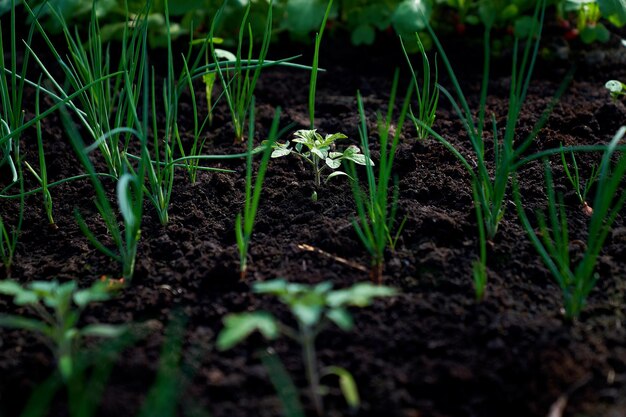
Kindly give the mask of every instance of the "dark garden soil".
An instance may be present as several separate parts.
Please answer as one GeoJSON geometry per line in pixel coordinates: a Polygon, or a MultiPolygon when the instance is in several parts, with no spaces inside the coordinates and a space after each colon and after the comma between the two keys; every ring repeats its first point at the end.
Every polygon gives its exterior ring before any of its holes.
{"type": "MultiPolygon", "coordinates": [[[[387,252],[384,282],[401,290],[400,295],[355,312],[356,330],[349,334],[333,328],[321,333],[317,344],[321,364],[342,366],[352,372],[358,384],[363,404],[357,416],[450,417],[544,417],[562,395],[568,400],[564,416],[626,416],[626,223],[623,215],[617,221],[596,268],[601,277],[579,322],[569,323],[562,318],[560,291],[528,240],[511,203],[489,254],[489,280],[486,300],[475,303],[470,268],[477,255],[477,231],[468,174],[449,152],[433,140],[417,141],[414,127],[404,126],[394,169],[400,180],[399,216],[408,218],[395,252],[387,252]]],[[[267,345],[259,336],[224,354],[213,347],[225,313],[267,309],[286,319],[289,313],[272,300],[253,295],[248,284],[238,282],[238,258],[234,234],[234,217],[243,205],[245,160],[214,164],[237,173],[200,173],[198,183],[191,185],[181,170],[174,188],[169,224],[162,228],[153,209],[146,203],[136,275],[131,285],[111,301],[88,307],[83,322],[130,323],[150,322],[152,332],[119,356],[101,402],[99,416],[136,416],[155,378],[165,329],[177,313],[185,317],[184,376],[180,382],[181,411],[193,405],[217,417],[281,415],[280,404],[257,352],[267,345]]],[[[297,159],[284,158],[270,162],[251,248],[249,283],[280,277],[307,284],[329,280],[338,288],[369,279],[366,271],[368,258],[351,225],[354,208],[348,181],[337,178],[318,191],[319,200],[312,203],[313,177],[297,159]],[[306,244],[332,255],[304,249],[306,244]],[[349,259],[349,265],[332,257],[349,259]]],[[[561,42],[547,42],[545,51],[556,51],[539,62],[519,128],[520,137],[530,131],[573,63],[578,67],[574,79],[530,151],[569,145],[606,143],[626,120],[626,106],[611,100],[603,84],[610,79],[626,80],[626,51],[616,39],[610,44],[569,52],[561,42]]],[[[89,245],[76,224],[73,212],[76,207],[102,237],[106,232],[94,206],[92,184],[84,181],[66,184],[52,190],[57,231],[48,227],[39,195],[29,197],[13,275],[18,280],[77,279],[85,287],[104,274],[119,276],[119,267],[89,245]]],[[[358,143],[355,90],[362,92],[371,131],[375,131],[375,111],[385,111],[394,67],[402,66],[404,79],[408,74],[394,39],[370,49],[354,49],[330,40],[321,64],[329,71],[320,75],[316,123],[322,133],[343,132],[350,137],[345,143],[358,143]]],[[[53,357],[41,340],[26,332],[0,329],[0,416],[17,416],[32,391],[54,371],[53,357]]],[[[273,68],[262,75],[256,95],[258,140],[268,129],[277,106],[282,108],[281,123],[307,127],[308,72],[273,68]]],[[[81,172],[57,115],[45,120],[45,140],[51,182],[81,172]]],[[[482,59],[479,47],[449,43],[459,78],[476,105],[482,59]]],[[[234,144],[227,107],[220,105],[207,142],[207,153],[244,152],[244,145],[234,144]]],[[[487,110],[495,113],[500,130],[505,126],[509,59],[503,56],[493,74],[487,110]]],[[[564,177],[557,158],[551,161],[558,187],[564,194],[573,238],[583,240],[588,221],[564,177]]],[[[527,210],[545,207],[543,168],[539,162],[522,168],[520,179],[527,210]]],[[[442,98],[434,127],[467,155],[471,152],[468,139],[450,105],[442,98]]],[[[301,388],[305,386],[299,348],[289,341],[271,344],[301,388]]],[[[325,399],[331,416],[349,415],[333,379],[323,380],[334,389],[325,399]]],[[[37,162],[34,130],[22,138],[27,160],[37,162]]],[[[184,98],[181,112],[184,135],[191,127],[189,97],[184,98]]],[[[18,202],[2,200],[0,214],[14,220],[18,202]]],[[[50,412],[54,417],[67,415],[61,395],[50,412]]],[[[598,155],[578,157],[585,176],[598,155]]],[[[273,46],[274,55],[286,56],[294,47],[273,46]]],[[[7,298],[0,299],[0,312],[15,311],[7,298]]],[[[2,183],[7,183],[7,172],[2,170],[2,183]]],[[[311,411],[303,388],[302,399],[311,411]]],[[[378,147],[374,142],[373,154],[376,161],[378,147]]]]}

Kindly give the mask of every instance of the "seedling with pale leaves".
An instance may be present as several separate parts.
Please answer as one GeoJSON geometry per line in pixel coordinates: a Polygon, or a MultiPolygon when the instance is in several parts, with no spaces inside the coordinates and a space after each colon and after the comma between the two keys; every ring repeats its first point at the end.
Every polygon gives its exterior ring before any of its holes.
{"type": "Polygon", "coordinates": [[[621,81],[615,80],[610,80],[605,83],[605,88],[609,90],[611,97],[615,100],[616,100],[622,96],[626,96],[626,84],[622,83],[621,81]]]}
{"type": "Polygon", "coordinates": [[[311,398],[318,416],[324,415],[322,396],[326,390],[320,383],[320,378],[327,375],[336,375],[340,380],[340,384],[344,397],[352,409],[358,408],[360,402],[358,392],[353,378],[347,370],[334,366],[319,368],[315,347],[315,340],[318,334],[330,324],[334,324],[344,331],[351,331],[354,327],[354,320],[347,307],[365,307],[371,305],[375,298],[393,296],[397,293],[395,289],[384,286],[378,286],[368,283],[358,283],[349,288],[334,291],[331,282],[325,282],[312,286],[296,283],[290,283],[282,279],[277,279],[271,281],[256,283],[253,290],[257,293],[273,295],[288,306],[298,325],[296,329],[280,321],[269,312],[260,311],[227,315],[224,320],[225,327],[218,336],[217,344],[218,350],[228,350],[258,330],[267,340],[274,340],[283,335],[297,342],[302,348],[303,359],[311,398]]]}
{"type": "MultiPolygon", "coordinates": [[[[366,165],[366,157],[357,146],[351,145],[342,152],[334,150],[336,141],[340,139],[345,139],[348,137],[341,133],[328,134],[323,136],[315,129],[311,130],[299,130],[294,133],[295,138],[291,141],[296,144],[293,148],[288,140],[286,143],[275,143],[271,158],[278,158],[293,154],[301,158],[313,167],[316,189],[321,186],[322,173],[328,169],[332,170],[323,183],[327,183],[331,178],[338,176],[349,176],[345,172],[338,170],[343,160],[348,160],[360,165],[366,165]]],[[[370,158],[370,164],[374,165],[370,158]]]]}

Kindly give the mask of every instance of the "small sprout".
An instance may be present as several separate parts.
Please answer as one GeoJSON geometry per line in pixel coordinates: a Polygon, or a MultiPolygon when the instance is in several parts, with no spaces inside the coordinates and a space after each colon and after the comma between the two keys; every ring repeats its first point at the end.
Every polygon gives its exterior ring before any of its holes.
{"type": "Polygon", "coordinates": [[[321,376],[333,374],[339,377],[341,390],[349,406],[354,409],[358,407],[360,400],[354,379],[347,370],[333,366],[322,368],[318,366],[315,344],[316,337],[326,326],[333,324],[345,331],[354,329],[354,320],[347,307],[365,307],[371,305],[375,298],[393,296],[397,294],[395,289],[384,286],[379,286],[368,283],[358,283],[349,288],[333,291],[331,282],[323,282],[313,286],[296,283],[290,283],[282,279],[270,281],[257,283],[253,286],[255,292],[274,296],[289,307],[298,324],[297,329],[281,322],[269,312],[261,311],[227,315],[224,319],[224,328],[218,336],[217,344],[218,350],[227,350],[239,343],[256,331],[262,334],[267,340],[274,340],[283,335],[292,339],[302,346],[303,359],[312,402],[319,416],[324,415],[322,396],[326,391],[320,383],[321,376]]]}
{"type": "MultiPolygon", "coordinates": [[[[278,158],[293,154],[301,158],[313,166],[315,177],[315,184],[318,189],[321,185],[321,175],[328,168],[333,171],[326,178],[324,182],[328,182],[331,178],[339,176],[349,176],[344,172],[339,170],[342,160],[348,160],[360,165],[366,165],[366,158],[357,146],[351,145],[342,152],[334,150],[336,141],[340,139],[344,139],[348,137],[342,133],[328,134],[323,136],[314,129],[312,130],[299,130],[294,133],[295,138],[291,141],[297,145],[291,147],[289,141],[283,144],[277,142],[273,147],[272,158],[278,158]]],[[[375,164],[370,160],[371,165],[375,164]]]]}
{"type": "Polygon", "coordinates": [[[565,151],[561,145],[561,162],[566,176],[573,187],[577,197],[582,207],[583,213],[590,217],[593,213],[593,209],[586,201],[588,194],[593,184],[597,182],[600,172],[597,165],[593,165],[591,168],[591,172],[589,177],[585,182],[581,177],[577,161],[574,152],[570,152],[572,169],[569,168],[565,155],[565,151]]]}
{"type": "Polygon", "coordinates": [[[623,83],[617,80],[610,80],[605,83],[605,88],[609,90],[610,94],[613,99],[617,99],[621,96],[626,95],[626,85],[623,83]]]}

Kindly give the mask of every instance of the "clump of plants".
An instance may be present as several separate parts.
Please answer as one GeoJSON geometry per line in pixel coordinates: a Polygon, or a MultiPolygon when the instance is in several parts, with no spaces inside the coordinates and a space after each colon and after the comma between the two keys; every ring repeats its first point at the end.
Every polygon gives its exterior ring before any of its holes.
{"type": "MultiPolygon", "coordinates": [[[[371,262],[370,277],[371,281],[380,284],[382,280],[385,249],[389,247],[394,248],[403,227],[404,222],[396,229],[397,202],[399,197],[398,178],[393,179],[392,172],[393,164],[403,125],[407,115],[413,88],[413,83],[408,87],[398,118],[396,128],[392,128],[399,74],[396,70],[392,87],[387,113],[384,118],[381,113],[377,113],[378,133],[381,153],[379,166],[376,173],[370,157],[368,127],[361,95],[357,92],[357,102],[360,119],[359,134],[365,154],[365,161],[367,182],[365,190],[362,190],[358,181],[353,181],[352,188],[357,214],[357,218],[353,220],[353,225],[360,239],[370,255],[371,262]]],[[[354,164],[349,164],[351,175],[357,179],[357,172],[354,164]]]]}
{"type": "Polygon", "coordinates": [[[483,76],[477,117],[472,110],[441,44],[430,26],[428,30],[440,54],[451,80],[456,98],[446,89],[439,85],[442,94],[449,100],[466,130],[472,150],[472,156],[467,156],[448,139],[442,137],[422,121],[414,118],[414,122],[428,131],[435,139],[446,147],[462,164],[472,178],[472,191],[479,235],[479,257],[473,264],[473,280],[476,298],[480,300],[484,298],[487,281],[487,242],[492,242],[505,215],[510,180],[521,164],[522,156],[532,144],[540,130],[546,123],[554,105],[564,91],[570,77],[565,78],[551,103],[539,118],[532,130],[524,138],[516,139],[517,128],[525,101],[537,58],[546,9],[546,0],[537,2],[532,20],[523,37],[517,35],[513,46],[511,83],[506,121],[503,134],[498,128],[494,113],[489,121],[487,115],[487,100],[491,53],[491,32],[495,23],[495,14],[485,21],[483,76]],[[491,130],[494,144],[491,153],[486,145],[485,134],[486,130],[491,130]]]}
{"type": "Polygon", "coordinates": [[[259,311],[226,315],[224,319],[224,328],[218,336],[217,347],[221,350],[228,350],[245,339],[257,330],[268,340],[274,340],[282,336],[288,337],[300,345],[312,402],[318,416],[324,415],[323,398],[325,390],[320,381],[323,376],[334,374],[340,378],[340,383],[344,396],[351,407],[356,408],[359,404],[358,392],[352,376],[347,370],[335,366],[319,367],[315,347],[317,335],[328,325],[333,324],[345,331],[354,329],[354,320],[347,308],[369,306],[375,298],[392,296],[398,294],[393,288],[373,285],[369,283],[359,283],[345,289],[333,290],[331,282],[323,282],[314,286],[288,282],[281,279],[254,284],[254,292],[276,296],[279,301],[288,306],[297,323],[296,328],[278,320],[274,315],[265,311],[259,311]]]}
{"type": "Polygon", "coordinates": [[[590,216],[593,214],[593,210],[587,201],[587,197],[592,187],[597,180],[600,173],[598,169],[597,165],[593,165],[589,177],[585,180],[582,179],[579,167],[574,152],[569,152],[572,168],[571,170],[567,162],[564,149],[561,146],[561,161],[566,176],[572,186],[577,197],[582,207],[584,213],[590,216]]]}
{"type": "Polygon", "coordinates": [[[416,87],[417,106],[415,110],[410,109],[410,118],[413,120],[419,120],[422,124],[418,123],[414,123],[418,134],[418,139],[426,139],[429,133],[425,126],[432,128],[435,121],[439,98],[440,93],[437,87],[438,77],[438,69],[436,61],[434,64],[434,79],[431,80],[433,73],[429,59],[421,39],[419,35],[415,34],[416,42],[422,61],[422,84],[418,83],[417,77],[417,73],[413,67],[403,40],[400,38],[402,48],[411,73],[413,82],[416,87]]]}
{"type": "Polygon", "coordinates": [[[626,173],[626,156],[622,154],[616,163],[611,163],[612,157],[616,152],[619,143],[626,134],[626,127],[622,127],[609,144],[600,164],[597,185],[586,241],[582,246],[582,256],[575,265],[570,253],[572,244],[562,195],[555,192],[551,170],[548,162],[544,162],[547,194],[547,214],[537,212],[538,233],[533,227],[522,205],[519,187],[514,180],[514,196],[519,217],[533,245],[561,289],[566,319],[571,320],[577,318],[584,307],[588,296],[594,287],[599,277],[595,269],[600,252],[608,235],[626,200],[626,193],[619,193],[626,173]]]}
{"type": "Polygon", "coordinates": [[[111,295],[111,286],[109,280],[100,280],[87,289],[79,289],[75,281],[60,283],[56,280],[48,281],[35,281],[23,286],[12,280],[0,281],[0,294],[8,295],[13,297],[13,303],[17,306],[26,308],[33,316],[32,318],[19,315],[0,315],[0,326],[34,332],[41,335],[55,355],[59,372],[65,381],[69,380],[74,371],[74,360],[82,339],[89,336],[110,338],[119,336],[127,329],[123,325],[93,324],[78,328],[78,322],[83,311],[90,303],[108,300],[111,295]]]}
{"type": "Polygon", "coordinates": [[[238,214],[235,221],[235,229],[236,241],[240,257],[240,278],[242,281],[246,279],[248,260],[248,251],[259,203],[264,180],[268,165],[273,144],[275,143],[278,132],[278,128],[280,117],[280,107],[276,111],[275,116],[269,133],[269,137],[264,150],[259,168],[257,172],[256,179],[253,180],[253,158],[254,152],[253,147],[255,114],[254,109],[254,97],[250,107],[249,128],[248,153],[247,159],[246,170],[245,202],[243,211],[238,214]]]}

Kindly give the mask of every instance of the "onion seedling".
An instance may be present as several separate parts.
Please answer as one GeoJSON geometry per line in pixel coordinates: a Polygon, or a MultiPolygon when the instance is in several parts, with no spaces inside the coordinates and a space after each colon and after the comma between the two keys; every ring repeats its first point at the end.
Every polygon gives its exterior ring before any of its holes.
{"type": "Polygon", "coordinates": [[[417,105],[417,115],[410,109],[411,120],[420,120],[422,124],[415,123],[418,139],[426,139],[430,133],[422,125],[432,128],[435,121],[437,108],[439,99],[439,90],[436,86],[438,81],[438,69],[436,61],[434,67],[434,81],[430,81],[432,72],[429,59],[419,35],[415,34],[419,51],[422,58],[422,80],[421,89],[418,80],[401,36],[400,39],[401,45],[411,73],[413,81],[416,87],[417,105]]]}
{"type": "MultiPolygon", "coordinates": [[[[370,278],[372,282],[380,284],[382,280],[384,261],[384,251],[389,246],[394,246],[403,226],[404,221],[397,231],[395,238],[391,238],[395,225],[397,209],[397,203],[399,195],[397,180],[395,180],[394,192],[390,193],[393,163],[402,128],[407,115],[414,86],[412,82],[407,90],[394,132],[392,124],[399,77],[399,72],[395,71],[386,118],[379,113],[378,118],[380,149],[381,154],[377,175],[370,157],[367,123],[361,95],[357,92],[357,102],[360,119],[359,133],[364,154],[367,178],[367,192],[362,191],[358,182],[354,180],[352,188],[358,218],[353,220],[353,225],[360,239],[369,253],[371,258],[370,278]]],[[[351,175],[356,178],[357,173],[354,165],[350,163],[351,175]]]]}
{"type": "Polygon", "coordinates": [[[35,281],[23,286],[12,280],[0,281],[0,294],[8,295],[13,297],[13,302],[16,306],[25,307],[37,317],[31,318],[15,315],[0,314],[0,326],[5,327],[25,330],[40,334],[45,340],[55,355],[59,372],[66,383],[72,377],[74,370],[74,360],[81,341],[84,337],[91,336],[110,338],[117,337],[127,330],[123,325],[90,324],[79,329],[78,324],[81,313],[90,303],[108,300],[110,296],[107,281],[98,281],[90,287],[86,289],[79,290],[75,281],[71,281],[61,284],[56,281],[35,281]]]}
{"type": "Polygon", "coordinates": [[[235,222],[235,228],[236,240],[240,258],[240,278],[243,282],[246,279],[248,251],[261,193],[265,176],[273,146],[277,137],[280,118],[280,108],[277,108],[270,130],[256,178],[253,184],[253,166],[253,149],[255,114],[254,107],[255,101],[253,97],[251,102],[248,133],[249,137],[248,142],[248,153],[246,169],[245,203],[243,212],[238,213],[235,222]]]}
{"type": "MultiPolygon", "coordinates": [[[[333,171],[326,178],[324,183],[328,182],[331,178],[338,176],[349,176],[345,172],[337,170],[341,165],[341,161],[348,160],[360,165],[367,165],[366,157],[357,146],[351,145],[342,152],[334,150],[336,141],[340,139],[345,139],[348,137],[341,133],[327,134],[324,137],[315,130],[299,130],[294,133],[295,138],[291,141],[297,144],[292,148],[289,141],[282,143],[277,143],[273,145],[272,158],[278,158],[293,154],[299,157],[312,166],[314,173],[315,185],[318,189],[321,185],[322,174],[327,168],[333,171]]],[[[369,163],[373,166],[373,162],[370,158],[369,163]]]]}
{"type": "MultiPolygon", "coordinates": [[[[0,24],[0,166],[8,165],[12,175],[12,182],[16,183],[18,179],[18,174],[13,155],[14,147],[19,146],[19,135],[16,130],[24,125],[23,95],[25,84],[25,77],[30,56],[29,50],[23,54],[22,66],[20,74],[18,74],[17,51],[16,8],[17,0],[10,0],[10,26],[8,31],[0,24]],[[5,40],[3,34],[10,33],[10,64],[5,64],[5,40]]],[[[34,28],[31,24],[28,37],[28,44],[33,38],[34,28]]]]}
{"type": "Polygon", "coordinates": [[[324,390],[319,379],[326,375],[336,375],[339,379],[343,394],[351,408],[356,409],[360,402],[356,385],[352,376],[347,370],[334,366],[323,368],[319,367],[315,346],[316,338],[328,325],[333,324],[347,332],[354,328],[353,318],[347,308],[352,307],[365,307],[371,305],[375,298],[393,296],[398,293],[392,288],[384,286],[377,286],[367,283],[358,283],[349,288],[333,291],[331,282],[323,282],[314,286],[288,282],[283,279],[254,283],[254,292],[275,296],[284,304],[288,306],[298,325],[296,329],[280,321],[269,312],[259,311],[249,313],[229,314],[224,319],[224,328],[218,336],[217,343],[218,350],[227,350],[241,342],[257,330],[268,340],[274,340],[283,335],[297,342],[302,348],[302,353],[311,400],[318,416],[324,416],[323,397],[324,390]]]}
{"type": "Polygon", "coordinates": [[[516,37],[513,49],[512,73],[505,130],[503,136],[499,135],[494,114],[491,122],[494,145],[493,150],[493,170],[488,160],[483,133],[485,128],[486,104],[489,79],[492,19],[485,22],[484,43],[484,66],[479,108],[477,119],[471,110],[448,58],[432,28],[426,26],[442,58],[457,97],[458,103],[446,89],[439,85],[440,91],[448,98],[463,124],[470,140],[474,155],[466,157],[447,139],[438,134],[420,120],[413,118],[414,122],[428,131],[435,139],[446,147],[458,159],[471,175],[474,201],[477,214],[479,233],[480,259],[474,263],[474,281],[477,299],[484,297],[486,281],[486,246],[488,241],[492,241],[505,214],[509,181],[524,153],[531,145],[541,128],[545,125],[554,105],[565,89],[571,77],[566,77],[549,106],[539,118],[534,127],[526,137],[516,141],[516,131],[538,54],[547,1],[543,0],[537,3],[525,42],[525,46],[520,54],[520,38],[516,37]]]}
{"type": "Polygon", "coordinates": [[[539,232],[535,231],[522,205],[519,187],[515,180],[513,184],[515,201],[519,217],[532,243],[550,272],[561,288],[566,318],[572,320],[578,317],[585,305],[587,298],[599,278],[595,268],[600,253],[607,236],[626,200],[626,193],[620,193],[618,189],[622,186],[626,171],[626,155],[622,154],[617,162],[612,166],[611,159],[621,141],[626,134],[626,127],[621,127],[611,141],[603,157],[599,168],[598,183],[592,208],[587,237],[581,258],[577,265],[572,265],[568,225],[562,195],[556,195],[549,164],[545,161],[545,172],[548,202],[548,214],[537,213],[539,232]]]}
{"type": "Polygon", "coordinates": [[[327,20],[333,5],[333,0],[330,0],[328,4],[318,33],[316,34],[312,68],[310,80],[309,93],[309,97],[308,101],[309,107],[310,129],[315,129],[315,104],[316,96],[317,78],[319,67],[319,53],[322,39],[327,20]]]}
{"type": "Polygon", "coordinates": [[[587,202],[587,196],[591,188],[598,178],[599,172],[597,165],[592,165],[590,176],[583,185],[580,175],[577,161],[574,152],[569,152],[571,157],[571,161],[573,168],[573,172],[569,169],[565,154],[565,150],[561,146],[561,162],[566,176],[573,187],[582,207],[584,213],[590,216],[593,214],[593,210],[587,202]]]}
{"type": "MultiPolygon", "coordinates": [[[[130,282],[134,272],[137,249],[140,233],[143,210],[144,190],[143,182],[145,177],[146,166],[150,164],[149,159],[144,151],[137,172],[133,174],[125,173],[118,179],[116,188],[118,207],[123,220],[123,232],[120,227],[114,210],[110,203],[103,186],[88,156],[88,149],[66,109],[62,109],[61,118],[78,158],[88,173],[95,190],[96,196],[95,204],[117,249],[112,250],[102,243],[90,229],[77,208],[74,213],[80,229],[94,247],[122,265],[122,276],[130,282]]],[[[144,90],[144,112],[148,111],[148,93],[144,90]]],[[[127,128],[127,133],[132,133],[145,140],[145,135],[127,128]]],[[[146,149],[145,141],[141,148],[146,149]]]]}
{"type": "Polygon", "coordinates": [[[117,72],[112,71],[109,49],[104,49],[96,8],[93,8],[89,23],[87,41],[83,42],[78,33],[73,36],[63,18],[55,8],[49,5],[45,5],[59,23],[65,37],[69,51],[68,58],[64,59],[36,18],[35,14],[26,3],[26,8],[51,52],[59,63],[68,83],[78,94],[69,94],[68,87],[57,80],[36,53],[26,46],[53,86],[56,93],[45,90],[55,101],[63,101],[79,120],[93,141],[89,146],[100,150],[110,173],[116,177],[121,176],[125,171],[127,163],[125,155],[131,135],[120,128],[132,125],[132,114],[128,103],[134,102],[137,107],[145,60],[141,58],[143,45],[142,36],[147,30],[147,11],[151,4],[146,5],[145,15],[139,14],[131,22],[128,12],[122,35],[122,47],[117,72]],[[132,82],[130,99],[126,97],[128,89],[123,86],[129,78],[132,82]]]}
{"type": "Polygon", "coordinates": [[[16,165],[16,172],[20,188],[19,199],[19,205],[17,219],[15,226],[11,230],[6,220],[0,215],[0,259],[4,266],[7,278],[11,276],[11,270],[15,256],[20,233],[21,233],[24,217],[25,203],[24,180],[21,164],[21,158],[19,146],[19,142],[17,142],[13,150],[14,154],[13,158],[16,165]]]}
{"type": "MultiPolygon", "coordinates": [[[[53,216],[53,203],[51,194],[49,190],[48,183],[47,168],[43,144],[41,124],[41,120],[38,120],[36,124],[36,131],[38,148],[39,164],[40,173],[39,175],[28,162],[24,161],[26,166],[35,177],[41,186],[41,188],[43,199],[43,206],[49,222],[49,226],[54,229],[59,228],[55,223],[53,216]]],[[[35,114],[37,118],[40,114],[40,89],[38,85],[35,100],[35,114]]]]}
{"type": "MultiPolygon", "coordinates": [[[[232,72],[228,66],[224,70],[220,64],[216,66],[217,73],[223,89],[225,98],[229,107],[234,128],[236,141],[243,141],[245,121],[248,114],[255,88],[268,52],[272,31],[272,11],[273,7],[272,0],[270,0],[265,24],[265,28],[257,62],[254,67],[250,68],[254,46],[251,24],[248,19],[252,3],[248,2],[241,24],[239,32],[235,65],[232,72]],[[243,46],[246,30],[248,35],[249,48],[245,60],[243,56],[243,46]]],[[[212,23],[210,33],[208,38],[212,56],[216,64],[221,59],[214,45],[213,36],[216,23],[220,19],[224,5],[218,11],[212,23]]]]}

